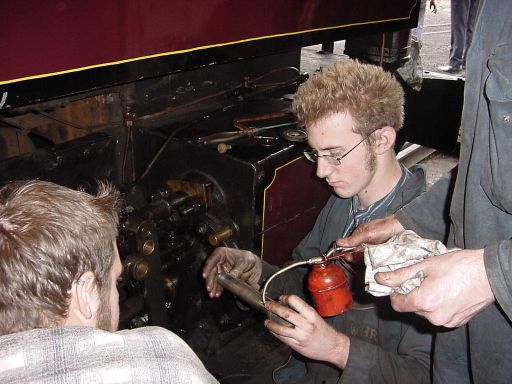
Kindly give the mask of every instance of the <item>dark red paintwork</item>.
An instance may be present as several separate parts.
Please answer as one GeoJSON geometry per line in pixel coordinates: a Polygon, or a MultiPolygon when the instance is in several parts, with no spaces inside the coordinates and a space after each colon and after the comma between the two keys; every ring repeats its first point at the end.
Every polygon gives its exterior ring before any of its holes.
{"type": "Polygon", "coordinates": [[[316,177],[314,164],[308,162],[304,159],[300,158],[277,169],[273,180],[265,190],[265,200],[263,210],[264,214],[262,228],[263,232],[262,241],[262,258],[272,264],[280,266],[286,261],[290,260],[291,254],[293,250],[312,227],[319,212],[326,202],[331,193],[330,188],[321,180],[316,177]]]}
{"type": "Polygon", "coordinates": [[[269,38],[276,35],[301,33],[321,28],[341,27],[348,28],[356,24],[386,23],[392,20],[409,19],[416,0],[397,0],[393,1],[371,0],[309,0],[305,1],[291,0],[148,0],[144,1],[128,0],[89,0],[85,1],[67,0],[0,1],[0,24],[3,32],[0,41],[0,84],[27,77],[114,63],[124,60],[131,60],[151,55],[168,54],[220,44],[228,44],[249,39],[269,38]]]}

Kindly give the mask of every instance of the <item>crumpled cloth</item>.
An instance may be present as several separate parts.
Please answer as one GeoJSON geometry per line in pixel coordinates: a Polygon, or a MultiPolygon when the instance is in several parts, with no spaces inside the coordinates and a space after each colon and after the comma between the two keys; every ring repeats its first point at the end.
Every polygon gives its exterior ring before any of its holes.
{"type": "Polygon", "coordinates": [[[374,275],[379,272],[388,272],[414,264],[433,256],[446,253],[447,249],[441,241],[425,239],[417,235],[414,231],[407,230],[392,237],[385,243],[377,245],[366,244],[364,247],[364,260],[366,267],[365,277],[366,291],[375,296],[385,296],[395,292],[406,294],[420,285],[424,278],[424,271],[419,271],[416,276],[406,281],[398,288],[392,288],[377,283],[374,278],[374,275]]]}

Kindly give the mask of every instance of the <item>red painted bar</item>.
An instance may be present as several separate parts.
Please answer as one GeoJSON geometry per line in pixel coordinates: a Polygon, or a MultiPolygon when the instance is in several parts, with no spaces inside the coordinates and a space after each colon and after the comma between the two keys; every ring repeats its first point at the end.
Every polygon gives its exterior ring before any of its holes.
{"type": "Polygon", "coordinates": [[[384,2],[380,0],[277,0],[148,0],[144,1],[128,0],[26,0],[0,2],[0,23],[2,30],[0,41],[0,84],[23,78],[93,66],[98,66],[155,55],[161,55],[254,39],[270,38],[276,35],[302,33],[306,31],[359,24],[378,23],[408,19],[417,0],[397,0],[384,2]]]}

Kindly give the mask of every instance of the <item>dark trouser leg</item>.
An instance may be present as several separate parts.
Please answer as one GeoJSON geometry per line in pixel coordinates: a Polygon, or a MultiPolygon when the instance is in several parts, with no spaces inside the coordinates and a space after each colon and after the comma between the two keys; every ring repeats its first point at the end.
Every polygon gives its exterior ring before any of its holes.
{"type": "Polygon", "coordinates": [[[477,16],[480,0],[470,0],[468,12],[467,25],[465,39],[465,44],[463,58],[463,65],[466,66],[466,58],[469,47],[472,41],[473,33],[474,28],[477,16]]]}
{"type": "Polygon", "coordinates": [[[451,42],[449,62],[448,64],[454,67],[462,65],[464,52],[467,26],[467,20],[470,0],[451,0],[451,42]]]}
{"type": "Polygon", "coordinates": [[[436,336],[434,350],[434,361],[433,372],[434,376],[433,380],[435,384],[462,384],[471,383],[470,376],[470,372],[468,359],[467,336],[467,329],[465,325],[459,328],[440,331],[436,336]]]}

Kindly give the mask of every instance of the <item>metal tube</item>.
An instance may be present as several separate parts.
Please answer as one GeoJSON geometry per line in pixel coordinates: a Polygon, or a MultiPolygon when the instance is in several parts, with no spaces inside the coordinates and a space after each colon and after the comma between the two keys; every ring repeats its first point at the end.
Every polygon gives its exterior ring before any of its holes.
{"type": "Polygon", "coordinates": [[[293,328],[295,326],[286,320],[267,310],[264,305],[262,299],[260,292],[246,283],[234,277],[230,274],[226,272],[222,272],[217,275],[217,280],[220,285],[229,291],[238,298],[257,310],[267,315],[268,318],[273,321],[282,325],[293,328]]]}

